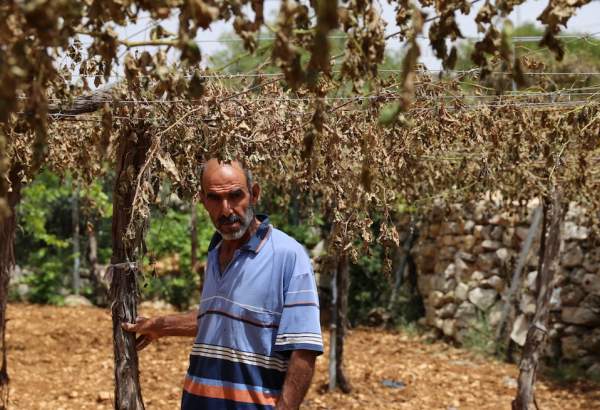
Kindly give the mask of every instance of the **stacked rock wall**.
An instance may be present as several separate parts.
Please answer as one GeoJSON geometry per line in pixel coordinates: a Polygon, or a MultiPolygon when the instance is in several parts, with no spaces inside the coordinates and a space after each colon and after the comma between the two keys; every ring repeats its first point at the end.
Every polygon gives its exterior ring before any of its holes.
{"type": "MultiPolygon", "coordinates": [[[[418,286],[424,300],[426,311],[425,323],[447,337],[461,343],[477,322],[484,320],[495,330],[501,320],[504,303],[502,299],[508,292],[518,256],[527,235],[534,210],[538,204],[532,201],[528,206],[516,209],[512,213],[499,211],[498,204],[491,201],[482,201],[467,207],[453,206],[450,210],[433,212],[429,221],[420,227],[420,238],[413,251],[418,273],[418,286]]],[[[571,205],[562,228],[560,267],[556,280],[556,287],[552,295],[549,340],[545,355],[577,362],[600,374],[600,244],[592,240],[585,211],[575,205],[571,205]]],[[[511,337],[519,346],[524,344],[528,325],[535,312],[536,285],[540,231],[535,233],[536,240],[530,249],[515,298],[517,307],[509,317],[508,328],[511,337]]]]}

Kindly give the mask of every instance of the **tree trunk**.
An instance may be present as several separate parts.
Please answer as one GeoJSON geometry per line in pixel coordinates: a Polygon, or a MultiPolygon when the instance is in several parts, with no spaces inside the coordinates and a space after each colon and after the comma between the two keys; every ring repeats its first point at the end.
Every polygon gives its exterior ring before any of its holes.
{"type": "MultiPolygon", "coordinates": [[[[394,247],[393,255],[392,258],[394,279],[394,283],[387,308],[388,311],[392,311],[395,307],[398,296],[403,283],[404,273],[410,258],[410,252],[418,236],[415,222],[411,222],[409,228],[409,232],[401,247],[399,246],[394,247]]],[[[412,292],[415,289],[411,289],[412,292]]]]}
{"type": "Polygon", "coordinates": [[[328,370],[329,372],[329,391],[332,392],[337,388],[337,378],[336,374],[337,366],[337,351],[336,347],[337,337],[337,323],[338,301],[338,293],[337,282],[338,270],[336,265],[333,270],[331,281],[331,307],[330,330],[329,362],[328,370]]]}
{"type": "Polygon", "coordinates": [[[191,204],[190,228],[191,244],[191,269],[194,274],[197,274],[199,269],[198,262],[198,248],[197,225],[197,201],[194,199],[191,204]]]}
{"type": "Polygon", "coordinates": [[[114,188],[112,226],[112,248],[110,293],[113,323],[115,378],[115,410],[140,410],[144,409],[139,381],[138,356],[135,347],[135,335],[122,330],[121,326],[122,322],[135,322],[137,314],[138,290],[137,277],[139,270],[136,259],[138,256],[137,252],[142,242],[141,232],[136,232],[134,238],[127,238],[126,233],[132,214],[132,206],[135,195],[137,177],[147,157],[151,138],[142,126],[140,130],[133,129],[125,130],[120,137],[117,155],[117,170],[114,188]]]}
{"type": "Polygon", "coordinates": [[[349,277],[349,260],[348,255],[344,253],[339,258],[337,262],[337,272],[336,276],[337,288],[337,295],[335,307],[336,311],[335,320],[336,324],[335,343],[336,367],[335,372],[337,386],[345,393],[350,393],[351,387],[344,373],[343,363],[344,355],[344,341],[346,330],[348,307],[348,295],[350,282],[349,277]]]}
{"type": "Polygon", "coordinates": [[[90,272],[89,277],[91,283],[94,302],[97,306],[107,306],[106,293],[106,289],[101,280],[101,272],[99,272],[98,259],[98,247],[96,233],[93,223],[89,220],[87,226],[88,248],[88,263],[90,272]]]}
{"type": "Polygon", "coordinates": [[[503,302],[504,306],[501,314],[501,318],[496,331],[496,340],[500,341],[505,331],[508,315],[514,303],[514,298],[521,283],[521,273],[526,263],[535,235],[538,231],[543,214],[543,207],[541,204],[534,212],[531,224],[528,231],[527,236],[524,242],[512,277],[510,289],[503,302]]]}
{"type": "Polygon", "coordinates": [[[72,214],[73,236],[72,240],[73,242],[73,273],[72,282],[74,294],[78,295],[80,291],[80,267],[81,263],[80,248],[80,230],[79,223],[80,225],[79,208],[79,200],[80,190],[79,181],[73,179],[74,190],[73,188],[72,203],[72,214]]]}
{"type": "Polygon", "coordinates": [[[543,218],[538,281],[538,294],[536,304],[536,312],[528,332],[520,365],[520,372],[518,380],[518,389],[516,398],[512,403],[512,410],[528,410],[535,401],[534,386],[540,353],[546,340],[551,295],[552,295],[554,275],[558,268],[560,241],[560,229],[564,214],[564,208],[561,203],[561,193],[555,189],[552,193],[552,198],[544,197],[543,202],[543,218]]]}
{"type": "Polygon", "coordinates": [[[20,167],[14,165],[9,171],[8,175],[10,183],[10,191],[4,183],[0,183],[0,198],[6,198],[11,215],[4,217],[0,216],[0,338],[2,361],[0,369],[0,410],[8,408],[9,388],[9,380],[7,368],[6,325],[6,316],[8,293],[8,289],[10,278],[10,273],[15,263],[14,254],[14,240],[16,228],[16,216],[15,209],[21,197],[20,167]]]}

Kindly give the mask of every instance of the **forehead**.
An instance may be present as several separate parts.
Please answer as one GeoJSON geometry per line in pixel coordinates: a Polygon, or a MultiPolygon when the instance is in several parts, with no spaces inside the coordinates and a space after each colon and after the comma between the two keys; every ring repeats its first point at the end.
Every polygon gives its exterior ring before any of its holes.
{"type": "Polygon", "coordinates": [[[205,190],[208,191],[216,189],[231,189],[246,186],[246,177],[240,166],[234,163],[230,164],[209,161],[207,164],[203,174],[202,183],[205,190]]]}

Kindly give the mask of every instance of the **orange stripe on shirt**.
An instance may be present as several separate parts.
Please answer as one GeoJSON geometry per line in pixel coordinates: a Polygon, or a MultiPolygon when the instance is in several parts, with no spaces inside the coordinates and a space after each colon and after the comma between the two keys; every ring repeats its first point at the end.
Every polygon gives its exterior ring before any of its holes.
{"type": "Polygon", "coordinates": [[[197,396],[229,400],[233,401],[257,404],[275,406],[278,397],[252,390],[242,390],[221,386],[212,386],[194,382],[194,381],[186,377],[184,384],[184,390],[189,393],[197,396]]]}

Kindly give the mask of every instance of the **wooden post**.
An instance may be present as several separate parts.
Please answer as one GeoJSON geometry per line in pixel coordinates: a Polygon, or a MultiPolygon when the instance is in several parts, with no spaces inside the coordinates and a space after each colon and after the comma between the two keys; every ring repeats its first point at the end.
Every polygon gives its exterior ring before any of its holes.
{"type": "Polygon", "coordinates": [[[337,277],[338,275],[337,262],[334,267],[331,282],[331,290],[332,294],[331,303],[330,336],[329,357],[329,391],[332,392],[337,388],[337,377],[336,373],[337,367],[337,350],[336,346],[337,338],[337,328],[338,298],[337,277]]]}
{"type": "Polygon", "coordinates": [[[136,232],[134,237],[126,238],[126,232],[132,216],[132,208],[136,187],[136,178],[147,158],[151,140],[149,134],[142,125],[137,129],[133,127],[124,130],[120,137],[117,154],[117,168],[113,198],[112,235],[112,278],[110,286],[110,296],[112,303],[115,381],[115,410],[143,410],[144,406],[139,382],[138,357],[135,347],[135,335],[122,330],[121,326],[122,322],[134,322],[137,315],[138,290],[137,277],[139,270],[137,263],[138,251],[142,241],[142,232],[136,232]]]}
{"type": "Polygon", "coordinates": [[[348,313],[348,297],[350,281],[349,278],[349,258],[347,254],[343,253],[339,257],[337,263],[337,272],[336,277],[337,285],[336,322],[335,346],[336,356],[336,369],[335,373],[337,386],[345,393],[351,393],[351,387],[349,382],[344,373],[344,340],[346,332],[346,325],[348,321],[347,315],[348,313]]]}
{"type": "Polygon", "coordinates": [[[512,410],[529,410],[535,401],[534,386],[540,353],[547,338],[548,328],[548,320],[554,275],[558,268],[560,243],[560,230],[564,215],[564,208],[561,202],[560,192],[555,188],[552,194],[552,198],[544,197],[542,203],[544,210],[542,235],[541,239],[538,281],[538,292],[535,315],[528,331],[521,361],[517,395],[512,404],[512,410]]]}
{"type": "Polygon", "coordinates": [[[21,189],[20,166],[13,165],[8,172],[8,176],[10,183],[10,191],[8,185],[0,181],[0,198],[5,198],[10,211],[10,215],[3,217],[0,214],[0,345],[1,343],[0,352],[2,356],[2,362],[0,368],[0,410],[7,409],[9,396],[9,380],[7,366],[6,325],[6,316],[8,293],[8,287],[10,279],[10,273],[14,266],[15,261],[14,256],[14,242],[16,227],[16,218],[15,209],[21,198],[21,189]]]}
{"type": "Polygon", "coordinates": [[[80,230],[79,223],[80,225],[79,207],[80,185],[78,180],[74,179],[73,182],[74,187],[72,197],[72,215],[73,235],[72,239],[73,243],[73,260],[72,285],[74,294],[79,295],[80,291],[80,268],[81,264],[80,239],[80,230]]]}
{"type": "Polygon", "coordinates": [[[48,104],[48,114],[54,114],[79,115],[79,114],[95,112],[101,108],[104,104],[111,103],[113,98],[112,93],[113,89],[116,88],[117,83],[111,83],[103,86],[87,94],[79,96],[72,101],[72,103],[67,106],[62,106],[59,104],[54,104],[52,103],[48,104]]]}
{"type": "Polygon", "coordinates": [[[514,297],[521,283],[521,273],[524,267],[536,233],[538,231],[540,223],[542,219],[543,209],[543,205],[539,205],[534,212],[531,224],[521,250],[513,275],[510,288],[504,300],[504,304],[500,321],[497,328],[496,336],[496,340],[500,340],[502,337],[510,309],[513,304],[514,297]]]}

